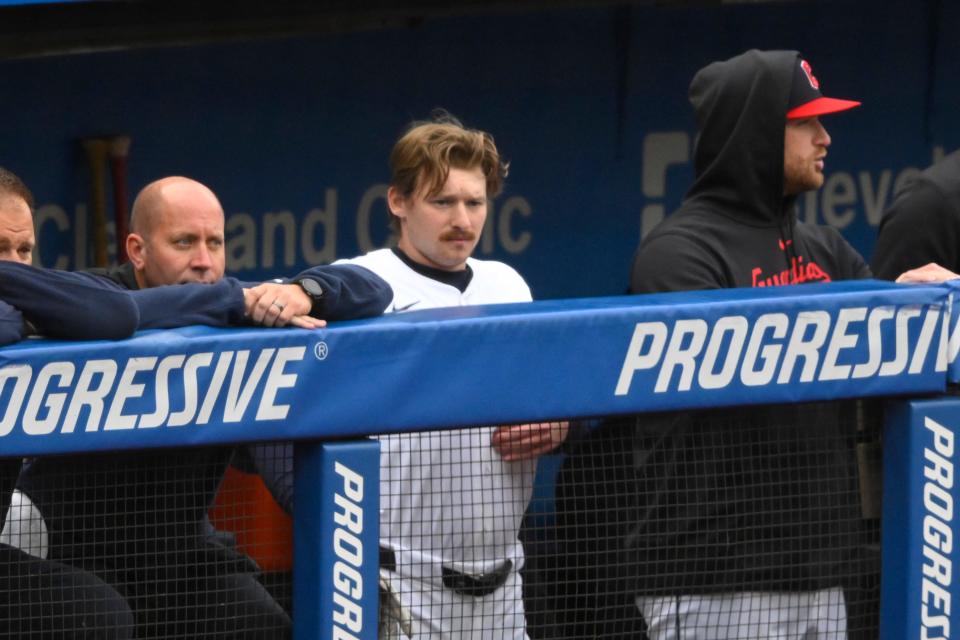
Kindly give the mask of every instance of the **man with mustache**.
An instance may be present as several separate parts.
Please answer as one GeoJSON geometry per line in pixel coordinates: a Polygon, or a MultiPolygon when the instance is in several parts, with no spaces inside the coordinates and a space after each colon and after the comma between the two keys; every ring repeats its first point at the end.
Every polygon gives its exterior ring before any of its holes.
{"type": "MultiPolygon", "coordinates": [[[[414,639],[527,638],[519,573],[525,557],[517,532],[531,496],[536,459],[560,444],[567,435],[567,422],[447,430],[381,436],[381,475],[380,492],[381,572],[412,618],[414,639]]],[[[389,309],[396,312],[455,306],[531,301],[530,290],[519,274],[504,263],[472,259],[486,219],[491,199],[498,194],[507,170],[489,133],[465,128],[448,114],[439,114],[434,121],[414,123],[396,143],[390,157],[392,175],[387,199],[397,246],[336,263],[365,266],[388,282],[395,293],[389,309]]],[[[257,463],[282,507],[293,509],[291,453],[277,455],[273,444],[259,450],[257,463]]]]}
{"type": "MultiPolygon", "coordinates": [[[[546,423],[399,434],[381,437],[381,563],[390,584],[414,620],[414,638],[526,638],[519,569],[523,566],[523,549],[517,538],[521,520],[531,495],[537,457],[558,447],[567,435],[567,423],[546,423]]],[[[345,262],[368,268],[387,281],[395,293],[390,309],[400,311],[464,305],[530,301],[530,290],[517,272],[503,263],[472,258],[484,226],[491,199],[499,193],[507,171],[490,133],[466,128],[445,113],[431,122],[414,123],[395,144],[390,157],[392,176],[387,198],[392,228],[399,238],[395,249],[381,249],[345,262]]]]}

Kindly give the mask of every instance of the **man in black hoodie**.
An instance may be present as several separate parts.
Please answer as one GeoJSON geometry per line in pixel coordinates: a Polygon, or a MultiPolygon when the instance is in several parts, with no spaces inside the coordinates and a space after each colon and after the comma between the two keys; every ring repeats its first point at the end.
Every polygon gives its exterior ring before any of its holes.
{"type": "Polygon", "coordinates": [[[695,75],[689,92],[700,130],[694,157],[696,179],[679,209],[643,240],[632,267],[631,288],[633,293],[766,286],[870,277],[869,269],[859,254],[833,228],[798,222],[795,209],[796,195],[822,186],[824,164],[831,138],[819,121],[818,116],[855,107],[860,103],[821,97],[817,79],[797,52],[753,50],[731,59],[710,64],[695,75]]]}
{"type": "MultiPolygon", "coordinates": [[[[840,638],[859,633],[870,636],[871,615],[860,615],[861,602],[874,602],[877,570],[866,547],[857,491],[858,476],[853,446],[857,416],[849,403],[749,407],[642,416],[624,434],[633,444],[630,519],[620,531],[622,544],[631,559],[638,596],[636,600],[652,638],[840,638]]],[[[809,64],[795,51],[753,51],[709,65],[696,74],[688,90],[700,131],[694,156],[696,179],[679,209],[643,240],[634,260],[630,289],[636,293],[785,285],[870,277],[868,265],[834,228],[798,222],[794,203],[798,194],[821,187],[830,137],[817,117],[859,106],[858,102],[823,97],[809,64]]]]}

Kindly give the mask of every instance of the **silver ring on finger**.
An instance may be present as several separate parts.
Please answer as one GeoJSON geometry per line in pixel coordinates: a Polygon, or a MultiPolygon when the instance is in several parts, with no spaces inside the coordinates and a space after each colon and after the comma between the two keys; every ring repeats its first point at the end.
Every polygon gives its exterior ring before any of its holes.
{"type": "Polygon", "coordinates": [[[285,309],[285,305],[277,300],[273,300],[272,306],[274,306],[278,308],[281,312],[285,309]]]}

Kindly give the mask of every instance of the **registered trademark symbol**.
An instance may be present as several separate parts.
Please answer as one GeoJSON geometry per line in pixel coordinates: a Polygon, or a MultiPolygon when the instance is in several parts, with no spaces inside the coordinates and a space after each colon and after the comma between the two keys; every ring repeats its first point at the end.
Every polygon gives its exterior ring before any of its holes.
{"type": "Polygon", "coordinates": [[[315,343],[314,349],[314,353],[316,358],[321,361],[325,359],[328,355],[329,351],[327,343],[323,341],[315,343]]]}

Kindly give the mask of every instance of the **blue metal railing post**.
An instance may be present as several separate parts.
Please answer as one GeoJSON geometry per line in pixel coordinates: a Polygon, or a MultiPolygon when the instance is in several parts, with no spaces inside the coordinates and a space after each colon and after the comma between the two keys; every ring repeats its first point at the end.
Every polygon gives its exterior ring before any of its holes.
{"type": "Polygon", "coordinates": [[[954,570],[960,557],[956,508],[960,494],[955,471],[960,459],[957,436],[960,431],[960,398],[946,398],[889,403],[884,431],[884,485],[882,533],[881,640],[900,640],[948,638],[955,627],[951,615],[956,612],[960,588],[960,576],[954,570]]]}
{"type": "Polygon", "coordinates": [[[294,640],[325,638],[345,640],[377,640],[379,540],[379,442],[372,440],[334,443],[304,442],[295,445],[294,576],[294,640]]]}

